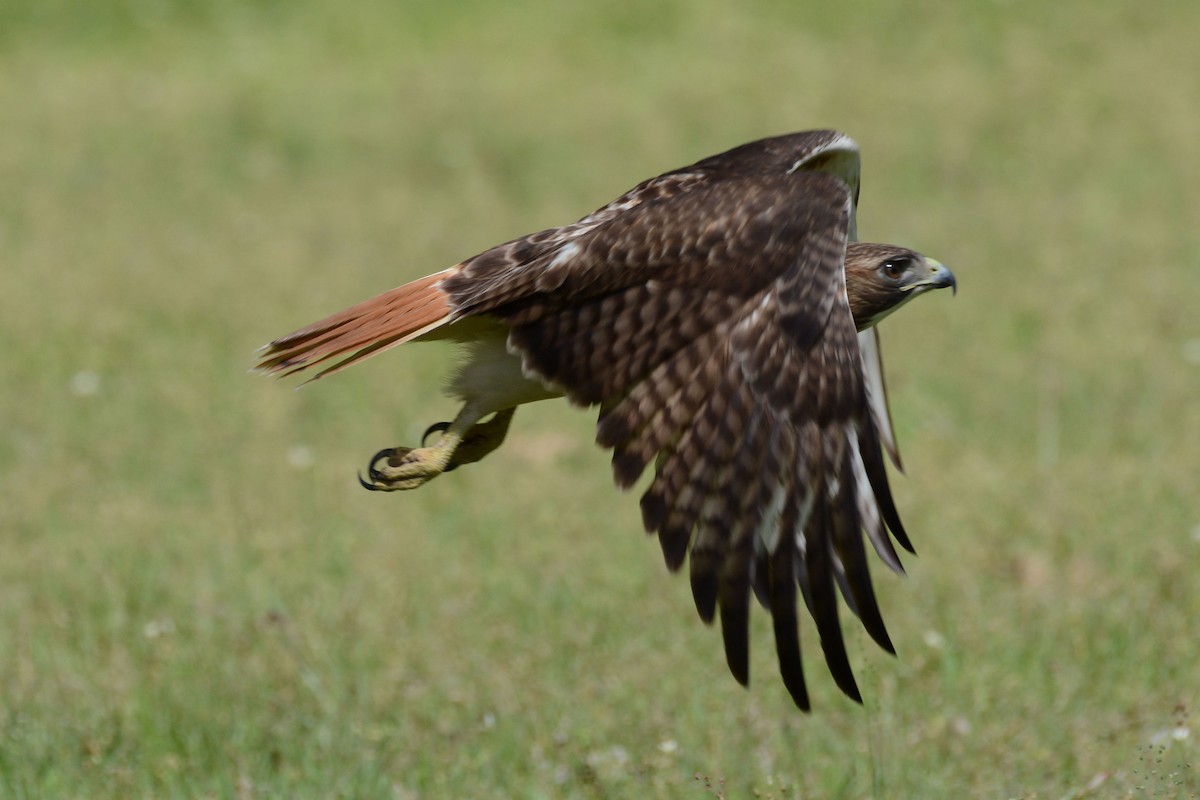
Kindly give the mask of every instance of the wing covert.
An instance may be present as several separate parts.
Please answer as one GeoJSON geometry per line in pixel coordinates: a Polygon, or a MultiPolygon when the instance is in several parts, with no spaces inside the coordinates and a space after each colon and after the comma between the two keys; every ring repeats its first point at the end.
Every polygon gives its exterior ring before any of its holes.
{"type": "Polygon", "coordinates": [[[752,589],[773,615],[780,671],[797,705],[808,708],[799,647],[796,599],[802,597],[814,620],[829,670],[846,695],[860,699],[841,634],[837,597],[839,592],[880,646],[892,650],[871,586],[862,533],[891,567],[900,565],[886,531],[895,518],[870,405],[854,322],[847,303],[842,265],[854,215],[851,190],[840,178],[817,172],[767,178],[729,179],[639,204],[575,240],[559,274],[531,293],[488,310],[510,326],[509,348],[523,358],[524,368],[578,403],[601,405],[596,441],[613,450],[614,480],[628,489],[652,462],[655,471],[641,502],[646,531],[658,534],[668,568],[679,569],[687,557],[697,611],[706,622],[720,618],[728,665],[738,681],[748,681],[748,612],[752,589]]]}

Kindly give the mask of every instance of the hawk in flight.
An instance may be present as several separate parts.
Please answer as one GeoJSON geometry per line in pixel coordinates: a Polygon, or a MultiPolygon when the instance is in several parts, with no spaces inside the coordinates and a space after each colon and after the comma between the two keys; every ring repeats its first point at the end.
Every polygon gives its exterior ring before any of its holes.
{"type": "Polygon", "coordinates": [[[860,171],[858,144],[840,132],[822,129],[755,141],[643,182],[576,223],[523,236],[330,316],[266,345],[257,369],[284,375],[322,365],[325,376],[406,341],[446,340],[466,345],[468,355],[447,388],[463,405],[453,422],[434,424],[424,435],[439,434],[430,446],[386,448],[372,458],[362,483],[369,490],[413,489],[461,465],[480,460],[501,445],[517,406],[561,395],[579,406],[599,406],[596,442],[611,450],[615,483],[628,490],[652,464],[654,473],[640,502],[645,529],[658,536],[668,569],[676,571],[688,560],[695,605],[705,623],[719,615],[728,665],[738,682],[748,683],[750,592],[771,612],[781,677],[798,707],[809,709],[800,653],[797,607],[803,601],[813,617],[828,667],[842,692],[861,702],[844,646],[836,597],[838,590],[877,644],[894,653],[870,583],[864,536],[887,567],[903,573],[892,539],[913,552],[890,493],[883,452],[900,468],[882,370],[876,323],[911,299],[939,287],[957,288],[953,274],[938,262],[900,246],[857,243],[855,217],[860,171]]]}

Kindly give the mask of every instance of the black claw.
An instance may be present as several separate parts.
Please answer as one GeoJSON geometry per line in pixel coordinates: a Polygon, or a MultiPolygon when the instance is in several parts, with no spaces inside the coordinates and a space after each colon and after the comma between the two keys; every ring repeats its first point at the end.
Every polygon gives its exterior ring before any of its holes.
{"type": "Polygon", "coordinates": [[[425,447],[426,440],[431,433],[436,432],[442,433],[450,429],[451,423],[447,422],[437,422],[430,426],[423,435],[421,441],[422,446],[425,447]]]}
{"type": "Polygon", "coordinates": [[[369,464],[372,469],[377,462],[383,459],[388,458],[395,454],[397,448],[384,448],[373,455],[370,460],[369,464]]]}
{"type": "MultiPolygon", "coordinates": [[[[370,460],[368,468],[368,476],[374,485],[370,488],[377,490],[382,488],[379,484],[388,484],[388,478],[375,466],[381,461],[386,460],[389,466],[399,466],[403,456],[410,452],[410,448],[399,447],[401,448],[386,448],[377,452],[370,460]]],[[[365,487],[367,483],[360,477],[360,481],[365,487]]]]}
{"type": "Polygon", "coordinates": [[[367,482],[362,476],[360,472],[357,475],[360,485],[365,489],[372,491],[380,491],[381,489],[377,485],[367,482]]]}
{"type": "Polygon", "coordinates": [[[383,476],[376,467],[376,464],[382,460],[388,459],[395,454],[395,448],[386,448],[379,451],[370,459],[368,467],[368,475],[374,483],[378,483],[383,480],[383,476]]]}

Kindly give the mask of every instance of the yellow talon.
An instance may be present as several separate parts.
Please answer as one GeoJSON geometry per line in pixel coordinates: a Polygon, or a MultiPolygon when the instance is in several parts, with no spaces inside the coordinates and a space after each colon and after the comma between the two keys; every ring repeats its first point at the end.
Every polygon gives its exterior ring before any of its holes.
{"type": "Polygon", "coordinates": [[[359,483],[370,491],[391,491],[415,489],[436,477],[461,465],[478,461],[499,447],[505,436],[516,408],[501,410],[488,422],[475,424],[480,415],[465,407],[453,423],[438,423],[427,430],[426,435],[440,429],[441,435],[434,446],[415,448],[389,448],[379,451],[370,460],[367,480],[359,474],[359,483]]]}

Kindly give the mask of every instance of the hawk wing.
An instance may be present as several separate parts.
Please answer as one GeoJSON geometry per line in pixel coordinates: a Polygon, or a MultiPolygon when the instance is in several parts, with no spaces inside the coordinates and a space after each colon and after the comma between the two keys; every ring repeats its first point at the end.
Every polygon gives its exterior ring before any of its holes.
{"type": "Polygon", "coordinates": [[[523,369],[581,405],[601,405],[596,440],[612,450],[615,481],[628,489],[653,461],[654,477],[640,502],[646,531],[658,534],[668,568],[679,570],[690,551],[691,584],[699,615],[710,623],[719,613],[729,668],[740,682],[748,682],[748,618],[751,590],[772,614],[781,675],[797,706],[809,708],[800,655],[796,594],[802,596],[814,619],[829,669],[845,694],[860,699],[842,639],[835,585],[878,644],[893,653],[870,583],[863,532],[888,566],[903,571],[887,530],[910,549],[890,494],[881,448],[881,427],[891,439],[883,391],[870,388],[845,290],[843,260],[854,226],[859,157],[852,141],[834,132],[814,132],[756,142],[646,182],[577,224],[501,245],[445,273],[440,283],[455,319],[484,313],[509,325],[508,348],[522,357],[523,369]]]}
{"type": "Polygon", "coordinates": [[[646,530],[658,534],[668,568],[679,570],[690,552],[691,583],[698,611],[710,623],[719,612],[729,668],[740,682],[748,682],[748,619],[751,590],[772,614],[782,678],[798,706],[809,708],[801,664],[796,595],[810,608],[831,673],[844,692],[859,700],[841,634],[836,596],[838,589],[877,643],[893,651],[870,585],[863,533],[888,567],[903,571],[888,532],[911,551],[891,497],[882,454],[885,445],[898,466],[874,329],[857,333],[847,300],[843,262],[848,241],[854,240],[860,160],[855,142],[835,131],[816,131],[760,140],[646,181],[577,223],[509,241],[449,269],[373,298],[271,343],[259,368],[290,373],[345,355],[322,375],[462,319],[483,315],[508,323],[508,349],[521,357],[523,371],[580,404],[601,406],[596,440],[612,450],[615,482],[628,489],[653,461],[655,474],[640,503],[646,530]]]}

